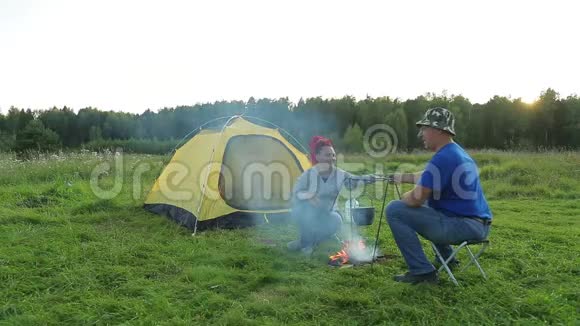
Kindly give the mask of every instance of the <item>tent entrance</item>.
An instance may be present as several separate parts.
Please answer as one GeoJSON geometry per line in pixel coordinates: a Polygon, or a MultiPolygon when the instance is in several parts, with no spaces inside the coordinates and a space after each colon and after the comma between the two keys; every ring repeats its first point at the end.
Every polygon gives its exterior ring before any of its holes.
{"type": "Polygon", "coordinates": [[[234,208],[241,210],[277,210],[290,208],[290,200],[294,183],[303,171],[298,160],[285,144],[273,137],[262,135],[237,135],[228,140],[223,157],[223,163],[219,178],[218,186],[222,197],[227,204],[234,208]]]}

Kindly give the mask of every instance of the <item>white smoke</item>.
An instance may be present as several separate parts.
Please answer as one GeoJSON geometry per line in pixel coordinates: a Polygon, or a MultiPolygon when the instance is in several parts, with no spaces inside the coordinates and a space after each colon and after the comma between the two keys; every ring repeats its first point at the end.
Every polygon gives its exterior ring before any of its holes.
{"type": "Polygon", "coordinates": [[[366,240],[360,235],[358,227],[355,223],[351,224],[350,221],[346,221],[342,226],[340,237],[343,242],[348,244],[347,253],[349,256],[349,262],[353,264],[369,263],[376,259],[382,255],[378,247],[375,249],[375,242],[366,240]]]}

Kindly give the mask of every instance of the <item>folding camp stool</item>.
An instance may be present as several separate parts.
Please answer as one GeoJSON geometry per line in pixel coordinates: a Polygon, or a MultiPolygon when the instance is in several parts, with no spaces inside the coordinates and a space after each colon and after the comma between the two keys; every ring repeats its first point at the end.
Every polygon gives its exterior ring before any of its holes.
{"type": "Polygon", "coordinates": [[[474,263],[481,273],[484,279],[487,279],[487,276],[479,263],[478,258],[482,255],[489,245],[490,243],[488,239],[482,240],[470,240],[464,241],[458,244],[453,245],[457,245],[454,249],[449,257],[445,261],[434,243],[431,243],[433,249],[436,254],[437,258],[442,264],[438,271],[441,272],[444,268],[448,274],[455,285],[457,286],[459,285],[456,279],[448,265],[448,263],[454,259],[458,253],[462,248],[466,248],[468,253],[470,257],[470,261],[459,271],[461,272],[474,263]],[[482,245],[481,249],[474,255],[469,245],[482,245]]]}

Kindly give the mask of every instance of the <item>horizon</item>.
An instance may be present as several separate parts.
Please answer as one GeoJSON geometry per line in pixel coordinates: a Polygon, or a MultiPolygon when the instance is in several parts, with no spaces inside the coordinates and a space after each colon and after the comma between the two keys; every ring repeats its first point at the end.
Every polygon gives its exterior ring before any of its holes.
{"type": "MultiPolygon", "coordinates": [[[[192,107],[204,105],[213,105],[222,102],[242,102],[247,104],[250,98],[254,98],[255,102],[263,99],[274,100],[284,99],[287,98],[289,103],[295,106],[302,100],[306,101],[310,99],[321,98],[324,100],[338,100],[346,97],[350,97],[354,98],[356,102],[362,101],[367,98],[375,99],[382,98],[388,98],[393,101],[403,102],[416,99],[422,96],[427,97],[431,95],[452,98],[461,96],[474,105],[484,105],[496,96],[504,97],[513,102],[519,100],[523,103],[530,105],[535,104],[539,98],[546,90],[543,90],[532,102],[525,101],[520,97],[515,98],[511,96],[494,95],[487,100],[482,102],[475,102],[461,94],[449,94],[444,90],[443,92],[439,93],[430,92],[413,97],[404,99],[397,97],[387,96],[370,97],[358,98],[351,95],[346,95],[338,97],[311,97],[305,98],[301,97],[295,101],[292,100],[287,97],[269,98],[265,97],[261,98],[257,98],[253,96],[247,99],[218,100],[210,102],[199,102],[192,104],[181,104],[169,107],[168,106],[152,109],[153,108],[148,108],[140,112],[135,112],[123,110],[113,110],[99,107],[91,106],[76,108],[68,105],[58,106],[51,106],[44,108],[37,108],[19,107],[13,106],[6,108],[0,107],[0,114],[6,114],[13,107],[19,110],[43,111],[47,111],[55,108],[61,110],[65,108],[69,109],[76,113],[83,109],[96,109],[105,112],[119,112],[137,114],[139,115],[144,113],[148,110],[152,112],[158,112],[164,109],[175,109],[185,107],[192,107]]],[[[579,94],[574,93],[567,96],[579,96],[579,94]]],[[[557,93],[562,97],[557,90],[553,90],[557,93]]]]}
{"type": "Polygon", "coordinates": [[[287,98],[294,104],[303,99],[320,97],[327,99],[351,96],[357,99],[387,97],[404,101],[429,93],[461,95],[473,103],[484,104],[496,95],[532,104],[549,87],[564,97],[580,94],[580,66],[577,61],[580,51],[573,41],[580,24],[574,16],[580,5],[565,1],[548,1],[467,3],[451,0],[434,3],[416,0],[403,3],[322,1],[314,3],[303,1],[273,3],[260,1],[236,2],[231,1],[201,2],[169,1],[162,4],[133,1],[119,3],[109,0],[96,3],[59,0],[48,3],[38,0],[0,0],[0,112],[6,113],[12,105],[20,109],[45,110],[67,106],[76,112],[87,107],[140,114],[146,111],[224,101],[248,101],[249,97],[274,99],[287,98]]]}

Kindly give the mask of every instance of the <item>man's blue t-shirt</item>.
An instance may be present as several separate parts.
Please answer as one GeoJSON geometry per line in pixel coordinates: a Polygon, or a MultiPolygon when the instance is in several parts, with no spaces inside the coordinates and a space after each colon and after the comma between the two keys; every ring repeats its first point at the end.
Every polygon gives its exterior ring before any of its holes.
{"type": "Polygon", "coordinates": [[[456,143],[452,142],[442,147],[432,158],[429,162],[418,183],[418,185],[434,190],[428,200],[428,205],[432,208],[441,211],[447,215],[456,216],[477,217],[481,218],[492,219],[492,215],[482,190],[477,167],[473,159],[465,152],[463,148],[456,143]]]}

